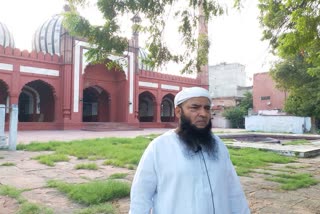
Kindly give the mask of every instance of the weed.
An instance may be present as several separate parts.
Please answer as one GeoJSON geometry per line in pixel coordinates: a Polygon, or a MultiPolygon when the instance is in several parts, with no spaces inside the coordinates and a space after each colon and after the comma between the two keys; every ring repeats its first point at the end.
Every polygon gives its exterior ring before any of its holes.
{"type": "Polygon", "coordinates": [[[97,170],[98,168],[97,164],[95,163],[85,163],[81,164],[77,164],[75,167],[75,169],[84,169],[93,170],[97,170]]]}

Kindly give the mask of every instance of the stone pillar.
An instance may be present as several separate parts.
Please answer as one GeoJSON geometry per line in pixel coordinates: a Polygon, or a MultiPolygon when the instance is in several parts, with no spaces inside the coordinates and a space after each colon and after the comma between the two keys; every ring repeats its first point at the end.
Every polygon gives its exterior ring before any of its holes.
{"type": "Polygon", "coordinates": [[[5,108],[6,106],[2,104],[0,104],[0,148],[6,147],[6,137],[4,132],[5,126],[5,118],[6,108],[5,108]]]}
{"type": "Polygon", "coordinates": [[[10,118],[9,135],[9,150],[14,151],[16,150],[17,139],[17,135],[18,117],[18,105],[13,103],[10,109],[10,118]]]}
{"type": "Polygon", "coordinates": [[[156,115],[155,113],[156,117],[156,121],[157,123],[161,123],[161,102],[162,101],[156,103],[156,115]]]}

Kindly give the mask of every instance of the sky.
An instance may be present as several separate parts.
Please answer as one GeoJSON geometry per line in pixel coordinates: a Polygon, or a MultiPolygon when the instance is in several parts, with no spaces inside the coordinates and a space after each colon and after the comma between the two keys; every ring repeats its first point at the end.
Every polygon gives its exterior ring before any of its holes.
{"type": "MultiPolygon", "coordinates": [[[[261,42],[262,32],[259,26],[258,17],[259,11],[256,4],[259,0],[244,0],[244,7],[240,12],[231,9],[228,14],[215,18],[209,22],[209,37],[211,45],[209,53],[209,66],[221,63],[239,63],[245,66],[245,70],[249,79],[254,73],[267,72],[272,62],[276,58],[269,55],[268,45],[268,41],[261,42]]],[[[7,26],[14,36],[15,44],[16,48],[22,49],[31,50],[31,42],[33,34],[39,26],[53,15],[63,11],[64,0],[0,0],[0,21],[7,26]]],[[[81,12],[86,17],[93,23],[101,23],[101,16],[94,7],[81,12]]]]}

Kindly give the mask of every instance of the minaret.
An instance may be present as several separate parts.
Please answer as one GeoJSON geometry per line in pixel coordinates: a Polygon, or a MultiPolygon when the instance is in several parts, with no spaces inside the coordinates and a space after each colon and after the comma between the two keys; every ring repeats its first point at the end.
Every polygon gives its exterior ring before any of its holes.
{"type": "Polygon", "coordinates": [[[130,51],[134,53],[134,62],[135,72],[138,73],[139,69],[139,61],[138,57],[139,53],[139,24],[141,23],[141,19],[139,15],[137,14],[136,14],[132,17],[131,21],[133,22],[132,31],[132,39],[131,39],[129,47],[131,47],[131,49],[130,51]]]}
{"type": "MultiPolygon", "coordinates": [[[[208,37],[208,20],[206,20],[203,9],[202,4],[202,0],[199,6],[199,23],[198,38],[202,37],[203,36],[208,37]]],[[[208,68],[208,64],[201,66],[201,73],[200,71],[197,75],[197,79],[201,80],[200,81],[200,86],[205,88],[208,89],[209,87],[209,83],[208,68]]]]}

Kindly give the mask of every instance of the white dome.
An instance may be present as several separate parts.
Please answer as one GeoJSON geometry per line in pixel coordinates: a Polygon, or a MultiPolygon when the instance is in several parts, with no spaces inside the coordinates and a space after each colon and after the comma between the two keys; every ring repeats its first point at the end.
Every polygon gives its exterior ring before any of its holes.
{"type": "Polygon", "coordinates": [[[0,45],[4,47],[8,47],[15,48],[15,44],[14,39],[12,34],[8,29],[6,25],[0,22],[0,45]]]}
{"type": "Polygon", "coordinates": [[[61,15],[54,15],[40,26],[36,31],[33,37],[32,44],[32,50],[34,50],[38,52],[42,52],[47,53],[60,55],[60,51],[61,43],[60,45],[61,38],[61,34],[62,36],[65,31],[62,25],[63,16],[61,15]]]}

